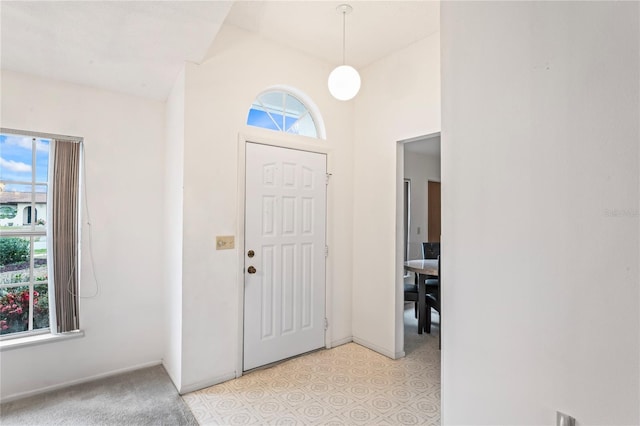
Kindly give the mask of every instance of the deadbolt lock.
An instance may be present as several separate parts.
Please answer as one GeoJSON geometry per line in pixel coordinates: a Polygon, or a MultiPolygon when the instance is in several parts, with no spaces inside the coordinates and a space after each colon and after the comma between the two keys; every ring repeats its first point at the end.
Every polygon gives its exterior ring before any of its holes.
{"type": "Polygon", "coordinates": [[[247,268],[247,272],[250,274],[252,274],[256,273],[256,268],[254,266],[250,266],[247,268]]]}
{"type": "Polygon", "coordinates": [[[252,250],[249,250],[247,254],[247,255],[249,258],[253,258],[255,254],[256,253],[252,250]]]}

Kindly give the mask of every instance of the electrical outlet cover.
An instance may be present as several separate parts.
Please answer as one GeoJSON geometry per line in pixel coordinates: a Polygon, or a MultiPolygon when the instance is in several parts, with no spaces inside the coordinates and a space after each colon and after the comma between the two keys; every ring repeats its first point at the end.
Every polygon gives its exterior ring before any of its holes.
{"type": "Polygon", "coordinates": [[[556,425],[559,426],[575,426],[575,418],[572,417],[567,414],[558,411],[557,414],[557,420],[556,425]]]}

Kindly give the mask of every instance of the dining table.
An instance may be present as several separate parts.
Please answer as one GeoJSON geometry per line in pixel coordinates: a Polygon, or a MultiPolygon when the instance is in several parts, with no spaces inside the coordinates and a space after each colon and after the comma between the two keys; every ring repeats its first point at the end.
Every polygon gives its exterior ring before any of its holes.
{"type": "Polygon", "coordinates": [[[417,273],[418,301],[418,333],[422,334],[426,326],[427,316],[426,296],[427,286],[426,282],[427,278],[436,277],[438,276],[438,259],[416,259],[414,260],[408,260],[404,262],[404,270],[417,273]]]}

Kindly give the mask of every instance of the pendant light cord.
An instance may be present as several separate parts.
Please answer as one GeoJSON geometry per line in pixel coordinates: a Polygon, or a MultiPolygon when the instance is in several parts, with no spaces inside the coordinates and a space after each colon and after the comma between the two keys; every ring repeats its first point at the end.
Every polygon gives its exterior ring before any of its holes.
{"type": "Polygon", "coordinates": [[[342,4],[336,7],[336,12],[343,14],[342,31],[343,42],[342,61],[342,65],[336,66],[329,75],[328,82],[329,91],[334,98],[341,101],[346,101],[352,99],[359,91],[361,83],[361,79],[357,70],[351,66],[347,65],[346,58],[346,15],[353,11],[353,7],[348,4],[342,4]]]}
{"type": "Polygon", "coordinates": [[[346,63],[346,23],[345,25],[346,19],[346,10],[343,9],[343,13],[342,11],[343,17],[343,65],[347,64],[346,63]]]}

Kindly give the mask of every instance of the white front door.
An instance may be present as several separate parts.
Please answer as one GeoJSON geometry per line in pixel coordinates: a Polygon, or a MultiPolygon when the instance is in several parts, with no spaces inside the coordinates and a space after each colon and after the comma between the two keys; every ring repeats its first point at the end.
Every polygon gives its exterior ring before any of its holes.
{"type": "Polygon", "coordinates": [[[326,155],[252,143],[246,143],[245,241],[244,371],[322,347],[325,335],[325,241],[326,213],[326,155]]]}

